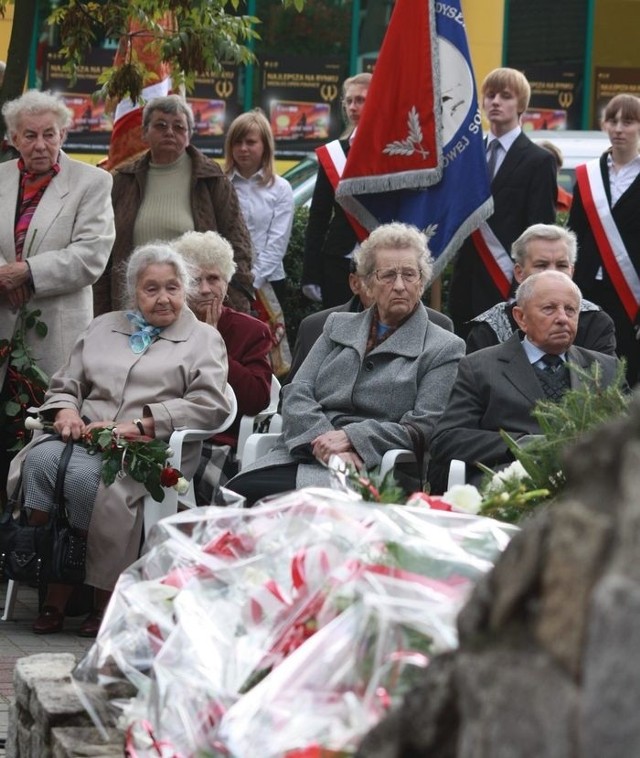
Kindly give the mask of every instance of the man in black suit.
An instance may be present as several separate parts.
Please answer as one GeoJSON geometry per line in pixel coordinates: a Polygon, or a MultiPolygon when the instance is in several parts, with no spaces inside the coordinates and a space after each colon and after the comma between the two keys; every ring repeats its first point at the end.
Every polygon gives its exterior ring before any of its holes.
{"type": "MultiPolygon", "coordinates": [[[[514,261],[514,279],[519,284],[532,274],[554,269],[572,278],[577,256],[577,239],[574,233],[558,225],[533,224],[513,243],[511,254],[514,261]]],[[[508,302],[500,302],[473,319],[467,339],[467,354],[506,341],[518,328],[513,313],[515,302],[513,298],[508,302]]],[[[582,298],[575,344],[593,350],[612,355],[616,354],[615,328],[612,318],[597,305],[582,298]]]]}
{"type": "Polygon", "coordinates": [[[454,322],[456,333],[466,338],[469,320],[508,297],[512,279],[512,265],[509,254],[513,242],[526,228],[535,223],[553,223],[555,219],[555,205],[557,190],[555,161],[551,153],[534,144],[521,130],[520,117],[527,107],[530,95],[530,86],[523,74],[515,69],[501,68],[491,71],[482,84],[483,109],[491,127],[487,140],[488,166],[495,212],[473,235],[465,240],[455,260],[449,298],[449,311],[454,322]]]}
{"type": "MultiPolygon", "coordinates": [[[[480,462],[491,468],[500,467],[512,461],[513,457],[499,431],[504,430],[516,439],[528,434],[539,434],[541,430],[531,411],[537,401],[543,399],[559,400],[566,389],[580,386],[580,377],[566,366],[567,361],[586,369],[596,361],[601,364],[603,385],[609,385],[616,373],[618,359],[574,345],[581,299],[580,291],[570,278],[556,271],[548,271],[528,277],[518,289],[513,314],[525,339],[517,333],[505,342],[467,355],[459,364],[457,376],[447,406],[436,427],[431,444],[432,467],[429,480],[435,491],[441,490],[451,459],[458,459],[470,464],[480,462]]],[[[467,466],[468,473],[473,482],[473,469],[467,466]]]]}
{"type": "MultiPolygon", "coordinates": [[[[346,303],[308,315],[300,322],[293,351],[291,367],[285,383],[290,382],[293,378],[311,349],[323,331],[324,325],[331,313],[338,312],[347,312],[358,313],[371,305],[373,301],[368,294],[362,278],[355,273],[355,261],[351,259],[350,264],[349,283],[353,296],[346,303]]],[[[430,320],[439,326],[449,331],[453,332],[453,323],[449,317],[440,312],[425,306],[430,320]]]]}

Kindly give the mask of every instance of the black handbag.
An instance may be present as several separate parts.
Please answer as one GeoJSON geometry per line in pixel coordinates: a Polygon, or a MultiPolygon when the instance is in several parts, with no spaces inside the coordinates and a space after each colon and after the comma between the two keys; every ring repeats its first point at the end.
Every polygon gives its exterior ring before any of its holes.
{"type": "Polygon", "coordinates": [[[64,496],[64,482],[66,471],[73,449],[73,441],[69,440],[64,448],[58,468],[54,496],[54,505],[47,524],[38,526],[29,525],[25,509],[21,507],[19,517],[15,519],[10,508],[0,518],[0,572],[5,578],[31,583],[54,582],[68,584],[83,584],[85,576],[86,548],[86,536],[70,526],[64,496]]]}

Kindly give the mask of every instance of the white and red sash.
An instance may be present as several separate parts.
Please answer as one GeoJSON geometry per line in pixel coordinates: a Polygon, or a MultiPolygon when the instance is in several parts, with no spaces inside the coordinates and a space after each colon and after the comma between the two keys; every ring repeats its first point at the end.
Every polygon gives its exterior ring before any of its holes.
{"type": "Polygon", "coordinates": [[[471,235],[473,243],[483,263],[495,285],[505,300],[509,297],[513,276],[514,265],[510,256],[496,236],[487,222],[483,222],[471,235]]]}
{"type": "Polygon", "coordinates": [[[640,278],[630,257],[612,215],[602,178],[599,159],[576,167],[576,178],[587,219],[595,238],[605,268],[631,322],[635,323],[640,305],[640,278]]]}
{"type": "MultiPolygon", "coordinates": [[[[346,163],[346,156],[339,140],[336,140],[315,149],[319,162],[323,167],[331,185],[335,193],[346,163]]],[[[369,233],[354,217],[345,211],[345,214],[360,242],[368,237],[369,233]]]]}

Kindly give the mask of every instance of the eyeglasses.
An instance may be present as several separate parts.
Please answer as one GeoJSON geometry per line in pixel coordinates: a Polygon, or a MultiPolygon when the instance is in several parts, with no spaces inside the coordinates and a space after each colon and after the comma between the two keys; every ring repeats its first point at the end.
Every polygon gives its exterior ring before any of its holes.
{"type": "Polygon", "coordinates": [[[150,127],[162,133],[166,133],[171,129],[175,134],[180,135],[184,135],[188,130],[187,126],[179,122],[175,122],[171,124],[167,122],[162,120],[158,120],[150,124],[150,127]]]}
{"type": "Polygon", "coordinates": [[[419,270],[410,268],[394,269],[389,268],[385,269],[378,269],[374,271],[377,280],[385,284],[395,284],[398,276],[400,276],[405,283],[412,284],[418,282],[421,278],[421,273],[419,270]]]}

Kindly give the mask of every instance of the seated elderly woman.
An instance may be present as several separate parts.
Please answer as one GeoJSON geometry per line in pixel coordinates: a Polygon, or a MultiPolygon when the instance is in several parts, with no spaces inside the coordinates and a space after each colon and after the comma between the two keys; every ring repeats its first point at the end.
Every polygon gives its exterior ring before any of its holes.
{"type": "Polygon", "coordinates": [[[360,469],[370,469],[379,465],[385,451],[395,448],[413,448],[414,434],[419,434],[427,451],[434,427],[445,406],[464,348],[463,340],[431,322],[420,300],[432,272],[425,237],[416,228],[396,222],[378,227],[362,245],[356,256],[358,273],[365,281],[374,305],[360,313],[335,313],[330,315],[322,333],[291,383],[285,387],[283,402],[283,437],[274,450],[235,477],[226,486],[244,496],[250,505],[262,497],[302,486],[328,484],[330,475],[324,466],[333,453],[360,469]]]}
{"type": "MultiPolygon", "coordinates": [[[[95,427],[113,426],[120,435],[146,435],[167,440],[175,429],[215,427],[227,417],[231,406],[226,395],[227,362],[224,344],[217,330],[198,321],[185,304],[189,275],[182,257],[165,243],[152,243],[136,249],[127,266],[126,283],[132,310],[113,312],[94,319],[75,344],[68,362],[53,376],[39,415],[50,422],[60,437],[36,444],[33,440],[13,462],[9,476],[14,489],[21,473],[24,504],[32,524],[46,523],[53,502],[56,471],[66,439],[78,440],[95,427]]],[[[72,527],[88,532],[86,583],[94,587],[94,608],[78,631],[83,636],[95,636],[111,591],[120,573],[139,556],[143,515],[141,505],[146,492],[144,486],[126,475],[107,487],[100,479],[101,456],[88,454],[85,447],[76,444],[66,472],[64,490],[72,527]]],[[[62,630],[65,606],[73,587],[49,583],[45,604],[32,629],[42,635],[62,630]]],[[[183,460],[183,474],[190,477],[196,468],[200,447],[197,442],[183,460]]]]}
{"type": "Polygon", "coordinates": [[[197,505],[212,504],[219,486],[237,473],[236,452],[241,415],[255,415],[266,407],[269,401],[272,370],[268,355],[272,347],[272,339],[268,328],[262,321],[224,306],[230,281],[236,269],[231,244],[216,232],[186,232],[171,244],[192,267],[197,283],[187,302],[200,320],[217,328],[226,344],[229,366],[228,381],[236,395],[238,410],[236,419],[230,428],[204,444],[200,462],[194,478],[197,505]]]}

